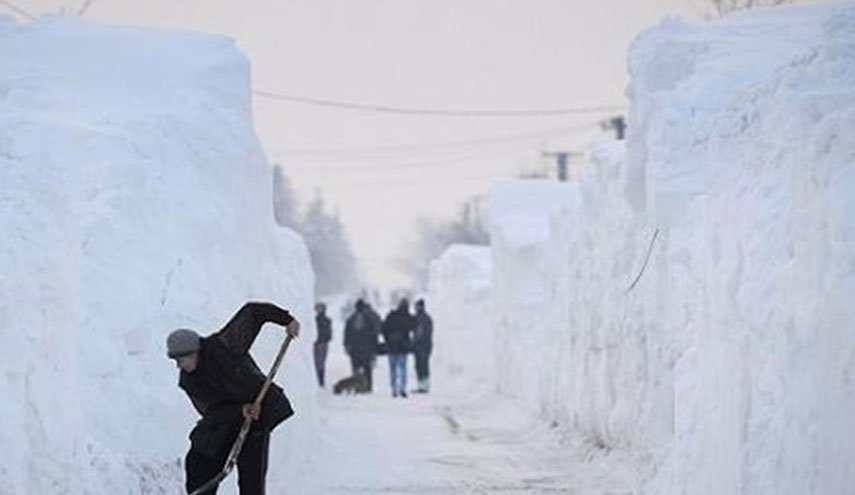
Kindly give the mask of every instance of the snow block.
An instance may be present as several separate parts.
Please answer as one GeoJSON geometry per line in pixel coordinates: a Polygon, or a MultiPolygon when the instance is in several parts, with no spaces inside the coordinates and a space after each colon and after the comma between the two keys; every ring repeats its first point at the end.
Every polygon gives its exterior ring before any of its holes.
{"type": "Polygon", "coordinates": [[[450,387],[471,391],[492,390],[495,386],[494,349],[495,341],[491,324],[491,295],[490,290],[492,263],[490,248],[485,246],[452,245],[438,258],[430,263],[429,290],[429,311],[434,319],[435,337],[434,341],[435,369],[442,374],[443,383],[448,383],[450,387]]]}
{"type": "Polygon", "coordinates": [[[632,50],[631,123],[638,126],[628,142],[627,167],[647,169],[647,200],[656,223],[666,233],[660,257],[668,276],[660,282],[678,288],[659,298],[665,334],[676,342],[674,439],[667,473],[656,480],[666,493],[845,494],[855,485],[855,386],[847,378],[855,350],[855,321],[845,300],[853,300],[851,281],[855,249],[846,205],[855,192],[847,178],[855,169],[855,141],[850,132],[855,122],[855,5],[836,5],[763,9],[697,26],[662,24],[639,37],[632,50]],[[664,84],[658,66],[671,60],[674,50],[693,52],[689,66],[664,84]]]}
{"type": "MultiPolygon", "coordinates": [[[[312,278],[307,252],[300,237],[274,223],[271,192],[272,173],[255,135],[250,114],[249,63],[228,38],[182,32],[119,27],[66,18],[45,18],[29,24],[0,23],[0,232],[0,343],[0,448],[4,453],[0,476],[0,493],[177,493],[183,487],[181,460],[188,447],[187,435],[197,416],[177,384],[176,366],[165,357],[165,336],[176,327],[191,327],[204,334],[217,330],[246,300],[271,300],[289,308],[302,322],[311,322],[312,278]]],[[[315,397],[308,345],[293,345],[279,376],[297,409],[297,416],[274,434],[272,463],[286,463],[287,469],[271,470],[271,487],[299,486],[297,474],[304,455],[297,447],[314,435],[312,410],[315,397]]],[[[268,367],[284,334],[268,328],[257,341],[253,351],[261,367],[268,367]]]]}
{"type": "Polygon", "coordinates": [[[595,166],[575,185],[515,181],[491,191],[493,275],[492,295],[499,384],[503,391],[587,446],[634,454],[644,493],[706,495],[733,493],[772,495],[846,495],[855,485],[855,246],[853,203],[855,189],[855,4],[837,4],[767,8],[697,25],[669,19],[639,36],[630,50],[631,106],[626,146],[612,142],[591,151],[595,166]]]}

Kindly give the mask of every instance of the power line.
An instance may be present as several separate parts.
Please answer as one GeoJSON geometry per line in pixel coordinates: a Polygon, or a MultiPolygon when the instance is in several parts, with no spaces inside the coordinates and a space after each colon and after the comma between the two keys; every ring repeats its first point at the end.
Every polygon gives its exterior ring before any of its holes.
{"type": "Polygon", "coordinates": [[[365,111],[406,115],[440,116],[445,117],[535,117],[556,116],[578,114],[590,114],[614,112],[624,110],[625,106],[600,106],[554,109],[502,110],[466,110],[409,108],[384,105],[368,104],[304,97],[288,95],[261,90],[252,90],[253,94],[260,97],[293,103],[359,111],[365,111]]]}
{"type": "Polygon", "coordinates": [[[287,168],[295,166],[302,168],[307,167],[326,172],[338,170],[358,171],[377,170],[397,171],[416,168],[439,168],[446,164],[456,164],[459,168],[463,162],[467,164],[461,168],[468,168],[475,162],[483,162],[489,158],[502,155],[518,157],[524,153],[531,153],[540,148],[524,142],[518,143],[511,142],[503,146],[484,149],[456,150],[448,150],[442,154],[424,155],[415,154],[403,155],[386,155],[373,158],[369,157],[346,157],[319,159],[290,158],[279,155],[274,148],[270,153],[277,162],[282,157],[281,163],[287,168]]]}
{"type": "Polygon", "coordinates": [[[508,173],[489,175],[475,175],[471,174],[459,175],[452,178],[444,177],[430,177],[417,179],[356,181],[338,182],[328,182],[323,185],[331,190],[342,189],[336,195],[340,196],[355,193],[369,193],[375,195],[397,194],[404,190],[422,190],[435,195],[437,187],[457,187],[463,185],[489,184],[494,180],[514,177],[514,173],[508,173]]]}
{"type": "Polygon", "coordinates": [[[630,285],[625,291],[624,294],[628,294],[636,285],[640,279],[644,272],[647,266],[651,253],[659,232],[657,227],[652,237],[641,269],[635,278],[630,285]]]}
{"type": "Polygon", "coordinates": [[[23,16],[29,20],[35,20],[36,16],[15,5],[11,3],[6,0],[0,0],[0,3],[9,9],[23,16]]]}
{"type": "Polygon", "coordinates": [[[433,152],[404,152],[412,147],[360,148],[352,149],[365,151],[376,150],[401,151],[391,154],[379,154],[371,155],[347,154],[322,156],[323,150],[312,150],[319,154],[305,157],[294,156],[275,148],[268,149],[270,153],[277,161],[281,159],[286,168],[297,167],[301,169],[307,166],[320,172],[355,171],[361,172],[373,170],[395,172],[417,169],[434,170],[447,169],[446,165],[453,165],[457,167],[470,168],[477,163],[483,163],[491,156],[510,154],[519,157],[523,153],[534,152],[533,141],[546,139],[550,134],[566,134],[570,132],[596,128],[595,123],[578,126],[555,128],[542,133],[516,135],[524,139],[517,140],[511,139],[507,136],[436,144],[433,152]],[[472,143],[483,143],[474,147],[472,143]],[[459,145],[469,146],[455,149],[459,145]]]}
{"type": "MultiPolygon", "coordinates": [[[[462,150],[458,151],[450,150],[441,153],[433,154],[382,155],[374,157],[349,157],[345,156],[315,159],[295,158],[282,157],[285,166],[296,164],[311,166],[317,166],[326,170],[331,166],[352,164],[363,165],[368,165],[368,167],[359,166],[354,168],[384,168],[390,166],[396,167],[410,165],[457,162],[469,160],[475,158],[511,153],[517,153],[531,149],[531,145],[524,143],[510,143],[498,148],[462,150]]],[[[280,156],[273,149],[272,156],[280,156]]]]}
{"type": "Polygon", "coordinates": [[[364,163],[364,161],[353,161],[341,160],[333,162],[322,162],[324,166],[318,166],[318,163],[295,161],[286,162],[286,166],[298,164],[303,165],[309,165],[319,171],[327,172],[344,171],[380,171],[397,172],[414,169],[438,169],[447,164],[455,164],[460,168],[473,168],[466,166],[460,167],[461,162],[465,162],[469,165],[476,163],[483,163],[488,157],[512,153],[516,155],[528,150],[519,149],[517,150],[501,150],[490,152],[473,153],[442,158],[406,160],[400,160],[382,163],[364,163]]]}
{"type": "Polygon", "coordinates": [[[571,126],[556,127],[535,132],[520,134],[495,136],[475,139],[434,143],[409,144],[390,146],[321,149],[271,149],[278,154],[291,157],[303,157],[312,158],[318,156],[344,155],[350,158],[357,156],[365,156],[369,158],[402,152],[453,150],[457,148],[467,148],[496,145],[505,145],[514,142],[523,142],[536,140],[558,135],[564,135],[596,128],[601,125],[601,119],[577,125],[571,126]]]}
{"type": "Polygon", "coordinates": [[[81,17],[85,15],[91,7],[97,0],[86,0],[84,4],[82,4],[78,11],[76,15],[79,17],[81,17]]]}

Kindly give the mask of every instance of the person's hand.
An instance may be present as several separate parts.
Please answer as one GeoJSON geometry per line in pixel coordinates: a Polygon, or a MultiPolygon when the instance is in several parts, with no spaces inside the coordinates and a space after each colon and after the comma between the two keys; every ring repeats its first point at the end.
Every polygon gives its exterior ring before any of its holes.
{"type": "Polygon", "coordinates": [[[293,338],[298,338],[300,331],[300,324],[295,318],[289,323],[287,324],[286,328],[287,334],[293,338]]]}
{"type": "Polygon", "coordinates": [[[253,421],[258,420],[260,416],[261,409],[260,405],[257,405],[253,403],[249,403],[244,405],[242,409],[242,414],[245,419],[249,419],[253,421]]]}

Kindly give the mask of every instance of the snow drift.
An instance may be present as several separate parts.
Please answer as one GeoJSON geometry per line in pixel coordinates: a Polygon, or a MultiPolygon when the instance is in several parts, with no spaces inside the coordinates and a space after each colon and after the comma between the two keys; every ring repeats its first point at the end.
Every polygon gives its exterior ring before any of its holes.
{"type": "Polygon", "coordinates": [[[494,342],[490,316],[491,312],[490,299],[491,256],[489,246],[452,245],[437,259],[430,263],[428,313],[432,315],[435,330],[434,347],[435,370],[433,374],[442,373],[442,384],[464,390],[492,388],[494,372],[493,354],[494,342]]]}
{"type": "Polygon", "coordinates": [[[702,27],[667,22],[640,37],[632,50],[631,125],[638,130],[628,141],[627,167],[632,176],[645,179],[632,198],[664,232],[657,284],[670,289],[658,297],[657,325],[674,340],[674,443],[668,468],[658,479],[667,493],[845,494],[855,485],[855,330],[855,140],[851,132],[855,121],[855,4],[761,10],[702,27]]]}
{"type": "MultiPolygon", "coordinates": [[[[207,333],[216,330],[248,299],[271,300],[289,308],[301,321],[310,322],[312,278],[305,246],[295,233],[275,226],[272,210],[271,172],[252,128],[247,61],[227,38],[179,32],[114,27],[71,19],[47,18],[23,26],[0,17],[0,231],[0,343],[0,494],[177,493],[183,485],[181,462],[195,413],[177,384],[177,370],[165,357],[164,340],[168,332],[183,325],[207,333]]],[[[299,448],[312,432],[313,387],[307,345],[293,345],[280,374],[298,414],[274,433],[270,486],[298,486],[299,448]]],[[[267,368],[283,334],[267,327],[253,349],[260,365],[267,368]]]]}
{"type": "Polygon", "coordinates": [[[594,166],[575,186],[524,181],[499,184],[491,193],[494,329],[501,366],[497,379],[501,389],[593,450],[631,453],[646,493],[691,494],[845,495],[855,482],[855,181],[855,4],[763,9],[698,26],[670,19],[640,35],[630,50],[631,108],[627,143],[604,144],[592,150],[594,166]]]}

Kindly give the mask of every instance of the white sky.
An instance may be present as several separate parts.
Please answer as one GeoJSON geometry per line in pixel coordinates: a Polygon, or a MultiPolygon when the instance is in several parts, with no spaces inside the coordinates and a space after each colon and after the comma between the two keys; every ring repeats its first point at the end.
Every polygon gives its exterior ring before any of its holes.
{"type": "MultiPolygon", "coordinates": [[[[669,14],[697,20],[706,8],[701,0],[94,0],[86,13],[87,18],[135,25],[164,26],[228,34],[250,56],[254,89],[289,95],[399,107],[455,110],[546,109],[625,105],[626,47],[637,32],[669,14]]],[[[309,199],[317,187],[339,212],[347,228],[363,272],[373,284],[388,289],[403,280],[394,265],[418,216],[450,217],[465,198],[487,192],[491,179],[552,166],[539,155],[545,149],[584,150],[588,143],[605,133],[592,124],[605,115],[581,115],[528,118],[461,118],[413,116],[325,108],[256,97],[254,102],[257,130],[271,161],[283,163],[302,201],[309,199]],[[489,142],[437,148],[436,144],[485,139],[489,142]],[[403,147],[372,153],[336,150],[403,147]],[[506,136],[530,136],[526,139],[489,139],[506,136]]],[[[8,3],[34,14],[60,11],[75,12],[88,0],[2,0],[0,12],[10,13],[8,3]]]]}

